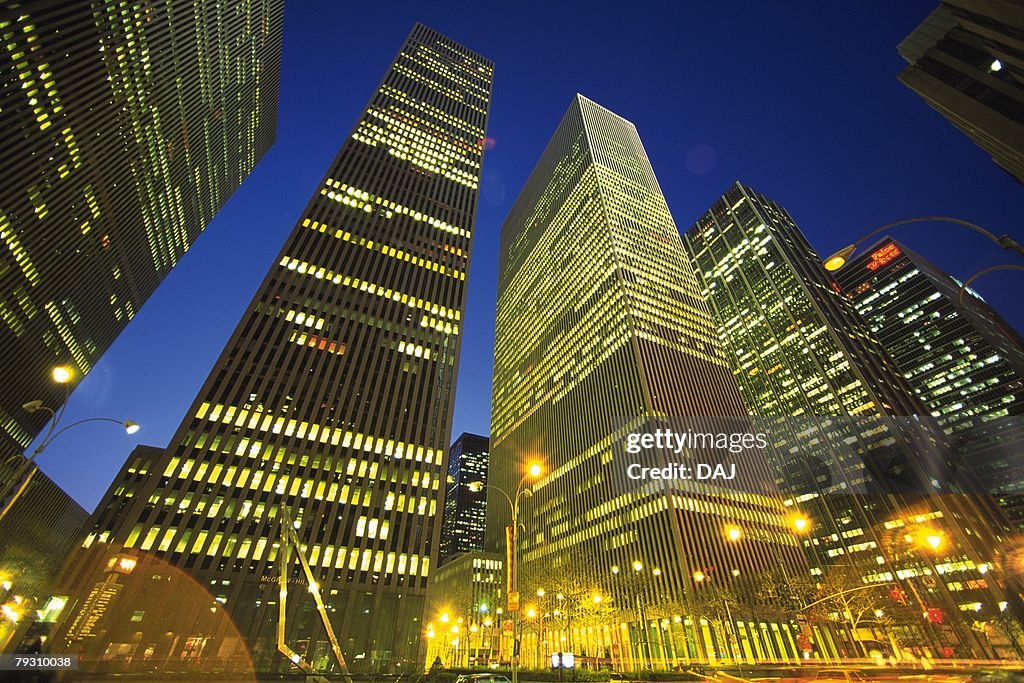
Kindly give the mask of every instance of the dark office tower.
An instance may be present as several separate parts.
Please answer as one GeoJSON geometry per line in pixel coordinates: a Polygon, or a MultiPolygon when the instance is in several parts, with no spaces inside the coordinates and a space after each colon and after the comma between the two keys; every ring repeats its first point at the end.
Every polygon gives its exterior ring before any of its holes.
{"type": "Polygon", "coordinates": [[[843,293],[853,301],[855,307],[944,432],[953,439],[963,464],[970,467],[988,490],[994,494],[1011,517],[1021,516],[1020,496],[1024,493],[1024,340],[995,311],[969,290],[961,293],[961,283],[900,243],[886,237],[835,274],[843,293]]]}
{"type": "Polygon", "coordinates": [[[40,470],[36,470],[23,481],[9,508],[0,510],[0,601],[4,606],[4,614],[0,623],[0,652],[10,652],[23,641],[30,641],[33,633],[41,626],[37,622],[45,619],[53,602],[49,601],[62,564],[79,539],[88,515],[82,507],[40,470]]]}
{"type": "Polygon", "coordinates": [[[182,0],[148,3],[46,0],[29,3],[6,3],[0,13],[0,165],[5,170],[0,192],[0,342],[5,357],[0,372],[0,453],[19,453],[45,424],[40,412],[30,417],[20,406],[37,398],[54,407],[65,399],[64,389],[49,382],[49,368],[59,363],[74,366],[79,377],[87,373],[272,145],[276,134],[283,0],[205,3],[182,0]]]}
{"type": "MultiPolygon", "coordinates": [[[[108,541],[142,554],[155,554],[184,569],[209,588],[247,638],[259,671],[290,666],[277,651],[279,572],[286,547],[293,561],[285,568],[293,582],[306,582],[283,522],[287,511],[348,665],[352,670],[411,671],[417,661],[425,585],[438,556],[441,487],[444,481],[467,270],[477,199],[492,77],[492,63],[421,24],[415,26],[310,200],[162,459],[151,471],[126,520],[112,528],[108,541]]],[[[305,587],[288,597],[284,642],[317,670],[338,670],[330,639],[305,587]]]]}
{"type": "MultiPolygon", "coordinates": [[[[977,604],[994,605],[1006,597],[992,595],[979,569],[1001,560],[999,545],[1010,533],[989,499],[960,495],[950,452],[925,408],[822,266],[820,259],[785,209],[738,182],[685,233],[684,240],[750,411],[771,426],[772,446],[768,451],[788,504],[810,520],[802,537],[814,575],[826,576],[838,566],[855,567],[863,583],[899,584],[918,608],[935,606],[945,611],[944,624],[962,624],[960,614],[977,604]],[[943,582],[918,582],[936,566],[941,567],[943,582]]],[[[979,656],[991,656],[966,628],[938,639],[921,633],[907,637],[939,654],[943,643],[954,644],[959,653],[971,648],[979,656]]]]}
{"type": "Polygon", "coordinates": [[[463,433],[452,445],[449,452],[447,481],[441,530],[439,563],[443,563],[454,554],[482,550],[484,546],[484,533],[485,529],[487,464],[490,450],[488,437],[467,433],[463,433]]]}
{"type": "Polygon", "coordinates": [[[899,52],[910,65],[899,74],[899,79],[992,156],[993,160],[1020,182],[1024,182],[1024,55],[1020,38],[1024,31],[1024,9],[1014,0],[944,0],[899,46],[899,52]]]}
{"type": "MultiPolygon", "coordinates": [[[[636,458],[622,449],[632,431],[652,429],[648,421],[667,417],[710,416],[713,425],[726,425],[726,416],[747,416],[742,399],[719,346],[714,327],[686,259],[680,238],[634,125],[577,94],[501,228],[489,485],[487,543],[501,550],[512,510],[497,488],[513,495],[529,461],[543,461],[545,473],[522,502],[519,519],[524,524],[519,550],[524,575],[569,562],[585,565],[586,582],[615,592],[618,604],[633,605],[641,594],[645,604],[679,603],[709,583],[732,586],[735,574],[749,577],[767,567],[797,569],[801,562],[794,538],[786,532],[782,503],[775,490],[760,485],[772,479],[761,457],[745,456],[731,488],[670,481],[631,481],[625,471],[636,458]],[[633,583],[633,562],[647,570],[633,583]]],[[[634,633],[633,667],[664,655],[670,645],[653,634],[634,633]]],[[[785,657],[774,641],[763,646],[785,657]]],[[[610,643],[584,644],[601,652],[610,643]]]]}

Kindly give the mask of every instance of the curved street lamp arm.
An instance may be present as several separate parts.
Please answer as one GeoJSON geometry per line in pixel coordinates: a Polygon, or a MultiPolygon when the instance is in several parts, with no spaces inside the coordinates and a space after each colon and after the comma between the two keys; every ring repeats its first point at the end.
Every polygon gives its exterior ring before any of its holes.
{"type": "Polygon", "coordinates": [[[1024,249],[1012,239],[1009,235],[997,236],[993,233],[977,225],[961,219],[943,216],[930,216],[905,219],[886,224],[868,233],[853,243],[857,247],[872,237],[891,228],[907,224],[922,222],[940,221],[957,224],[980,233],[1003,248],[1013,250],[1024,255],[1024,249]]]}
{"type": "Polygon", "coordinates": [[[1024,265],[1016,264],[1001,264],[984,269],[976,273],[967,279],[961,286],[958,293],[958,302],[962,307],[964,294],[971,283],[982,277],[991,273],[1006,270],[1019,270],[1024,271],[1024,265]]]}
{"type": "Polygon", "coordinates": [[[88,418],[76,421],[62,428],[45,439],[35,451],[33,456],[41,452],[61,434],[70,429],[78,425],[85,423],[99,421],[110,422],[124,426],[125,421],[112,418],[102,417],[96,417],[92,418],[88,418]]]}

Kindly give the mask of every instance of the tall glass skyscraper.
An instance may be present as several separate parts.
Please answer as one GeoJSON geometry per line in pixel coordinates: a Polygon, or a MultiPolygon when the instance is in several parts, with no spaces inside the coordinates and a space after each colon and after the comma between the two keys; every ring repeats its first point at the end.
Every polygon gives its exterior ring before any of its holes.
{"type": "MultiPolygon", "coordinates": [[[[623,611],[638,605],[670,605],[680,620],[665,634],[651,611],[637,609],[632,624],[630,667],[654,660],[670,661],[672,650],[715,637],[685,615],[702,592],[733,588],[765,568],[796,571],[803,565],[796,541],[788,531],[781,499],[772,487],[768,467],[759,456],[745,458],[730,488],[679,481],[636,482],[625,473],[633,458],[621,448],[629,434],[665,417],[703,416],[720,425],[724,416],[746,416],[745,406],[718,341],[714,325],[684,255],[682,243],[634,125],[577,94],[502,226],[499,276],[489,485],[514,492],[528,461],[543,460],[546,472],[522,501],[520,555],[524,572],[574,562],[585,565],[581,579],[612,593],[623,611]]],[[[488,497],[488,544],[499,550],[511,508],[499,494],[488,497]]],[[[779,658],[785,656],[781,641],[766,638],[762,646],[779,658]]],[[[596,657],[613,643],[585,643],[596,657]]],[[[702,651],[722,654],[732,646],[719,642],[702,651]]],[[[751,623],[748,645],[763,636],[751,623]]]]}
{"type": "Polygon", "coordinates": [[[983,604],[991,612],[1007,596],[983,576],[989,567],[1006,559],[1000,547],[1010,536],[1010,530],[988,498],[962,495],[963,485],[942,435],[900,372],[822,266],[820,259],[785,208],[737,182],[685,233],[684,240],[749,410],[774,425],[769,456],[788,505],[805,513],[811,522],[803,540],[813,575],[826,576],[837,567],[854,567],[863,582],[900,586],[920,609],[932,607],[948,612],[934,632],[907,634],[938,656],[945,646],[987,657],[993,653],[967,629],[955,630],[962,612],[983,604]]]}
{"type": "Polygon", "coordinates": [[[206,3],[178,0],[156,3],[75,0],[70,2],[5,3],[0,15],[0,164],[5,170],[0,192],[0,339],[5,361],[0,369],[0,454],[21,453],[45,423],[42,412],[30,416],[20,406],[38,398],[54,408],[64,400],[64,389],[49,382],[49,368],[60,363],[73,366],[79,377],[87,373],[272,145],[276,131],[283,16],[283,0],[206,3]]]}
{"type": "Polygon", "coordinates": [[[319,594],[350,670],[412,671],[419,655],[425,587],[438,555],[441,486],[444,482],[469,255],[474,225],[492,79],[492,63],[429,28],[416,25],[307,205],[163,457],[140,483],[130,513],[113,529],[95,529],[86,544],[101,542],[143,558],[156,556],[182,569],[210,590],[248,641],[258,671],[290,667],[276,646],[279,627],[287,646],[317,671],[342,669],[310,593],[319,594]],[[296,583],[283,622],[278,615],[283,585],[296,583]],[[293,528],[314,581],[301,566],[287,527],[293,528]],[[281,578],[282,558],[287,546],[292,559],[281,578]]]}
{"type": "Polygon", "coordinates": [[[886,237],[835,274],[836,280],[903,375],[958,450],[962,464],[976,473],[985,489],[994,493],[1006,511],[1019,523],[1024,522],[1024,386],[1024,339],[997,313],[971,291],[961,292],[961,283],[901,243],[886,237]]]}

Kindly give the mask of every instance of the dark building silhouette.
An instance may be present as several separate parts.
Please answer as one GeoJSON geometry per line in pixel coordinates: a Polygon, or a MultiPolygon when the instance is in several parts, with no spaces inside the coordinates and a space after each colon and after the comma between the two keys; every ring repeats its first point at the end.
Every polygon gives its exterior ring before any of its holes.
{"type": "Polygon", "coordinates": [[[464,432],[452,445],[449,453],[448,472],[441,532],[440,563],[445,563],[449,557],[458,553],[483,550],[486,515],[486,496],[487,466],[489,454],[489,437],[464,432]]]}
{"type": "Polygon", "coordinates": [[[992,156],[994,161],[1019,181],[1024,182],[1024,32],[1024,6],[1013,0],[944,0],[899,46],[899,52],[909,64],[899,75],[900,80],[992,156]]]}

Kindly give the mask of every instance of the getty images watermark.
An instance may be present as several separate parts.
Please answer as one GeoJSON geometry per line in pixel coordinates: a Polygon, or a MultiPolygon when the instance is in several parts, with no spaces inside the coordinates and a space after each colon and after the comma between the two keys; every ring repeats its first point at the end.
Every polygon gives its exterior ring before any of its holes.
{"type": "Polygon", "coordinates": [[[734,430],[702,431],[686,428],[657,427],[646,431],[634,431],[627,434],[624,451],[631,456],[647,456],[634,458],[626,467],[625,473],[628,479],[636,481],[647,480],[659,480],[728,481],[736,479],[738,471],[737,458],[746,454],[760,452],[768,446],[768,437],[766,433],[744,429],[734,430]],[[679,462],[672,462],[669,458],[678,458],[679,462]]]}

